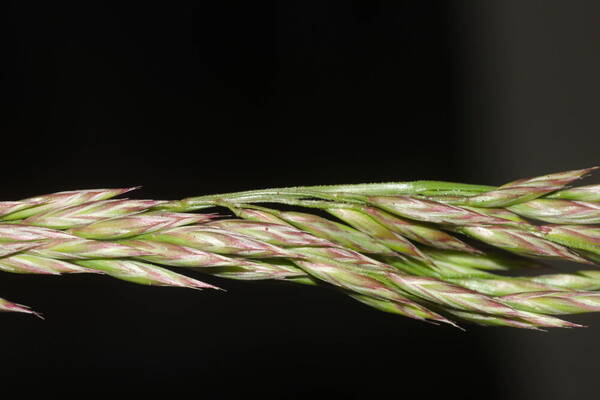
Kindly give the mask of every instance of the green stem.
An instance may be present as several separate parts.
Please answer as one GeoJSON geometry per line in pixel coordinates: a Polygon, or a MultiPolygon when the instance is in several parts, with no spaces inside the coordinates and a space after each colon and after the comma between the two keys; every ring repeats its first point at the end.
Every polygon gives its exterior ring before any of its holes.
{"type": "Polygon", "coordinates": [[[367,196],[404,195],[445,196],[472,196],[476,194],[494,189],[494,186],[486,186],[434,181],[417,181],[413,182],[367,184],[295,187],[246,191],[214,195],[192,197],[167,203],[157,208],[182,212],[197,210],[214,206],[220,201],[225,201],[238,204],[251,203],[277,203],[301,205],[297,202],[303,199],[310,198],[348,203],[364,204],[367,196]]]}

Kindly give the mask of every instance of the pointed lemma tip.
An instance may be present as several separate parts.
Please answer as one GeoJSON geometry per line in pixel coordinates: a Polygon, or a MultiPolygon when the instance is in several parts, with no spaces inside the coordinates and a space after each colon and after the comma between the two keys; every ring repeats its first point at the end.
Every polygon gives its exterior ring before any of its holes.
{"type": "Polygon", "coordinates": [[[43,320],[45,319],[42,314],[33,310],[29,307],[25,305],[19,304],[14,303],[14,307],[12,311],[24,313],[33,315],[43,320]]]}
{"type": "Polygon", "coordinates": [[[40,319],[45,320],[44,316],[40,313],[39,312],[31,311],[31,314],[39,318],[40,319]]]}
{"type": "Polygon", "coordinates": [[[595,171],[599,169],[600,167],[600,166],[591,166],[593,167],[583,169],[581,170],[581,174],[579,177],[579,179],[581,179],[595,171]]]}
{"type": "Polygon", "coordinates": [[[568,329],[575,328],[587,328],[588,326],[580,324],[573,323],[568,321],[564,321],[567,323],[562,327],[566,328],[570,328],[568,329]]]}
{"type": "Polygon", "coordinates": [[[441,322],[444,322],[464,332],[466,332],[466,328],[461,327],[461,326],[454,322],[449,320],[445,320],[441,322]]]}
{"type": "Polygon", "coordinates": [[[227,292],[227,290],[213,285],[205,284],[206,285],[205,288],[209,289],[213,289],[219,291],[227,292]]]}
{"type": "Polygon", "coordinates": [[[216,286],[204,283],[199,283],[201,284],[194,284],[186,286],[188,288],[201,291],[201,290],[208,289],[212,289],[220,291],[226,291],[226,290],[216,286]]]}

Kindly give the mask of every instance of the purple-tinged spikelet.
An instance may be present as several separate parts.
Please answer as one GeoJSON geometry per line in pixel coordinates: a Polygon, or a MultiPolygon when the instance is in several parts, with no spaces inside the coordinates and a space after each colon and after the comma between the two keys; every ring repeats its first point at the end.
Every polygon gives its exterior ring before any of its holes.
{"type": "Polygon", "coordinates": [[[600,227],[591,225],[546,225],[541,227],[541,235],[546,239],[576,249],[583,250],[600,256],[600,227]]]}
{"type": "Polygon", "coordinates": [[[232,211],[239,217],[245,220],[260,222],[266,222],[283,225],[294,226],[277,217],[273,213],[261,210],[250,208],[232,207],[232,211]]]}
{"type": "Polygon", "coordinates": [[[32,249],[41,245],[38,243],[30,242],[0,242],[0,258],[32,249]]]}
{"type": "Polygon", "coordinates": [[[457,285],[491,296],[501,296],[519,293],[532,292],[569,290],[566,288],[562,289],[557,286],[553,286],[521,278],[501,277],[483,278],[464,277],[460,278],[450,278],[449,281],[457,285]]]}
{"type": "Polygon", "coordinates": [[[86,225],[76,227],[69,230],[68,233],[90,239],[99,239],[103,240],[127,238],[170,228],[194,224],[204,223],[214,218],[215,214],[188,214],[165,212],[148,212],[117,218],[103,220],[86,225]]]}
{"type": "Polygon", "coordinates": [[[161,231],[140,236],[141,239],[170,243],[194,248],[214,253],[262,258],[267,257],[287,257],[291,254],[284,249],[267,243],[256,240],[248,236],[232,232],[217,228],[208,228],[201,226],[185,226],[161,231]]]}
{"type": "Polygon", "coordinates": [[[104,258],[125,258],[142,256],[148,254],[144,251],[117,243],[77,238],[69,238],[67,239],[55,239],[39,244],[27,253],[47,258],[70,260],[70,259],[77,260],[104,258]]]}
{"type": "Polygon", "coordinates": [[[480,208],[465,206],[461,206],[462,208],[497,218],[515,222],[514,226],[523,229],[535,230],[535,226],[531,225],[528,221],[520,217],[519,215],[504,208],[486,208],[480,207],[480,208]]]}
{"type": "Polygon", "coordinates": [[[549,199],[537,199],[525,203],[519,204],[509,207],[511,211],[522,216],[536,220],[552,223],[561,224],[600,224],[600,203],[596,202],[587,202],[571,200],[549,199]]]}
{"type": "Polygon", "coordinates": [[[513,221],[488,215],[468,209],[447,204],[431,200],[417,198],[409,196],[374,196],[368,198],[369,203],[399,216],[420,221],[440,224],[470,226],[477,225],[512,225],[519,224],[513,221]]]}
{"type": "Polygon", "coordinates": [[[64,208],[89,202],[104,200],[120,195],[138,188],[139,187],[131,187],[129,188],[107,189],[75,190],[76,191],[65,191],[33,197],[23,200],[23,202],[31,202],[39,205],[20,211],[14,210],[12,214],[8,215],[5,219],[10,220],[15,220],[22,219],[54,209],[64,208]]]}
{"type": "MultiPolygon", "coordinates": [[[[526,321],[516,318],[480,313],[449,309],[446,312],[451,315],[472,323],[483,326],[496,326],[518,328],[520,329],[541,330],[537,324],[526,321]]],[[[558,327],[573,327],[576,326],[564,321],[560,321],[565,323],[566,325],[559,324],[558,327]]]]}
{"type": "Polygon", "coordinates": [[[465,288],[432,278],[412,276],[403,274],[388,274],[389,279],[396,284],[402,289],[415,296],[431,302],[455,309],[470,312],[493,315],[503,317],[522,320],[537,326],[546,327],[568,327],[576,325],[569,322],[554,318],[518,310],[502,302],[502,301],[465,288]]]}
{"type": "Polygon", "coordinates": [[[32,201],[28,200],[26,201],[4,201],[0,202],[0,216],[2,219],[6,219],[6,216],[12,213],[18,212],[18,211],[31,208],[43,203],[39,201],[32,201]]]}
{"type": "Polygon", "coordinates": [[[586,175],[597,167],[585,169],[556,173],[533,178],[521,179],[506,184],[494,190],[474,196],[466,198],[462,204],[477,207],[505,207],[529,201],[535,199],[544,195],[561,189],[572,182],[586,175]]]}
{"type": "Polygon", "coordinates": [[[137,239],[135,240],[128,240],[121,243],[145,254],[137,257],[150,262],[169,266],[184,267],[212,267],[241,266],[253,263],[243,258],[234,258],[201,250],[195,248],[159,241],[137,239]]]}
{"type": "Polygon", "coordinates": [[[516,308],[532,312],[555,315],[574,314],[600,311],[600,293],[590,292],[545,291],[538,292],[518,293],[501,297],[502,301],[516,308]]]}
{"type": "Polygon", "coordinates": [[[433,228],[423,223],[405,219],[390,214],[384,211],[374,207],[365,207],[364,211],[380,223],[389,229],[416,242],[435,248],[447,250],[454,250],[463,252],[480,253],[480,251],[467,244],[446,232],[438,229],[433,228]]]}
{"type": "Polygon", "coordinates": [[[0,223],[0,241],[38,241],[50,239],[62,239],[77,238],[72,235],[57,230],[40,227],[15,224],[4,224],[0,223]]]}
{"type": "Polygon", "coordinates": [[[395,251],[415,258],[423,261],[427,263],[431,263],[427,256],[415,245],[401,235],[391,230],[368,215],[359,211],[347,208],[331,208],[326,211],[352,226],[356,229],[365,233],[380,242],[387,247],[395,251]]]}
{"type": "Polygon", "coordinates": [[[56,229],[66,229],[73,228],[85,225],[109,218],[113,218],[142,212],[163,203],[163,201],[118,199],[119,200],[108,200],[96,201],[45,212],[31,216],[23,221],[26,224],[56,229]]]}
{"type": "Polygon", "coordinates": [[[247,261],[238,266],[230,267],[221,267],[213,268],[211,274],[218,277],[237,280],[264,280],[266,279],[281,280],[293,278],[308,278],[307,274],[299,268],[293,266],[271,262],[261,262],[257,261],[253,262],[247,261]]]}
{"type": "Polygon", "coordinates": [[[217,287],[152,264],[128,260],[87,260],[76,262],[80,265],[93,270],[98,270],[116,278],[142,284],[150,285],[184,287],[188,288],[203,289],[205,288],[218,289],[217,287]]]}
{"type": "Polygon", "coordinates": [[[345,225],[318,216],[305,213],[295,212],[281,212],[277,216],[282,219],[300,229],[308,232],[316,236],[324,238],[339,245],[344,246],[353,250],[371,254],[390,255],[395,255],[396,253],[370,236],[364,233],[345,225]]]}
{"type": "Polygon", "coordinates": [[[69,262],[61,260],[48,258],[30,254],[18,254],[8,257],[0,258],[0,270],[8,272],[31,274],[43,274],[58,275],[66,273],[98,273],[97,271],[91,270],[69,262]]]}
{"type": "Polygon", "coordinates": [[[517,254],[538,257],[562,259],[582,263],[590,263],[590,262],[564,246],[544,239],[532,233],[519,230],[495,226],[471,226],[461,228],[460,231],[474,238],[491,245],[517,254]]]}
{"type": "Polygon", "coordinates": [[[508,253],[501,252],[469,253],[450,251],[436,250],[432,249],[427,251],[428,256],[436,261],[436,264],[443,263],[448,263],[474,269],[492,271],[514,271],[524,269],[533,269],[542,267],[540,262],[534,259],[522,257],[508,253]]]}
{"type": "Polygon", "coordinates": [[[301,259],[313,256],[317,256],[326,259],[330,259],[342,263],[348,263],[352,265],[366,270],[381,271],[390,270],[395,271],[395,268],[374,259],[356,251],[340,247],[323,247],[321,248],[298,248],[294,249],[296,253],[296,258],[301,259]]]}
{"type": "Polygon", "coordinates": [[[600,202],[600,185],[592,185],[584,186],[562,190],[551,194],[546,198],[553,199],[557,199],[574,200],[590,202],[600,202]]]}
{"type": "Polygon", "coordinates": [[[413,319],[420,320],[437,324],[437,322],[443,322],[461,329],[459,326],[442,316],[429,310],[423,310],[423,307],[415,303],[399,302],[390,301],[347,291],[346,294],[350,297],[355,299],[362,303],[381,311],[402,315],[413,319]]]}
{"type": "Polygon", "coordinates": [[[253,238],[264,242],[282,247],[318,247],[337,246],[337,245],[325,239],[317,237],[294,227],[289,225],[233,219],[229,219],[211,222],[204,225],[210,228],[216,228],[249,236],[253,238]]]}
{"type": "Polygon", "coordinates": [[[403,310],[405,311],[404,315],[416,319],[429,319],[435,321],[453,324],[447,319],[441,315],[432,311],[416,302],[404,296],[391,285],[385,283],[385,278],[381,277],[379,279],[362,273],[344,268],[344,265],[327,259],[319,258],[320,259],[303,260],[295,261],[301,268],[317,278],[333,285],[338,286],[361,295],[394,302],[403,305],[398,311],[403,310]]]}
{"type": "Polygon", "coordinates": [[[600,270],[580,270],[573,273],[548,274],[530,277],[523,277],[521,279],[564,288],[574,290],[581,290],[585,291],[592,290],[600,290],[600,270]]]}

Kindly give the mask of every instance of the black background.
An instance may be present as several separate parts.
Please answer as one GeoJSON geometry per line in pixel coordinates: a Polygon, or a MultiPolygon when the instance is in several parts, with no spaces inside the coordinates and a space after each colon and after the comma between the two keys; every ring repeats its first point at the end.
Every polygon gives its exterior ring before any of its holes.
{"type": "MultiPolygon", "coordinates": [[[[277,186],[433,179],[490,184],[597,164],[600,48],[599,6],[598,2],[473,1],[335,1],[145,3],[121,2],[45,2],[5,1],[1,18],[4,60],[1,67],[3,199],[12,200],[60,190],[143,185],[132,197],[163,199],[277,186]]],[[[571,318],[591,328],[537,333],[469,326],[467,332],[432,326],[378,312],[329,291],[256,282],[246,283],[205,278],[226,289],[227,293],[144,287],[96,276],[39,277],[2,274],[0,295],[27,304],[44,313],[45,321],[21,315],[1,315],[2,336],[0,374],[3,385],[18,385],[24,390],[43,388],[47,393],[82,391],[190,392],[200,398],[234,398],[243,394],[282,399],[303,399],[320,394],[331,398],[370,399],[382,395],[459,395],[464,398],[533,399],[595,398],[597,391],[600,319],[594,315],[571,318]]]]}

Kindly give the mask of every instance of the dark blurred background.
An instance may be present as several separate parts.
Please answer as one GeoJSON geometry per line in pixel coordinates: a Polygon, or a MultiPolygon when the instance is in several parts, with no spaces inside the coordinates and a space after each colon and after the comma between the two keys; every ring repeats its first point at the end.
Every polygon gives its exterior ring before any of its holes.
{"type": "MultiPolygon", "coordinates": [[[[3,2],[1,17],[3,61],[1,65],[3,201],[61,190],[144,185],[131,197],[163,199],[277,186],[433,179],[498,185],[517,178],[598,165],[600,69],[599,1],[371,1],[145,2],[3,2]]],[[[3,342],[0,372],[3,385],[19,385],[23,391],[41,387],[47,392],[117,390],[192,392],[201,398],[234,398],[244,393],[279,399],[302,399],[320,395],[332,398],[369,399],[384,395],[458,395],[466,399],[596,399],[600,352],[600,316],[571,318],[591,328],[540,333],[469,326],[466,332],[426,324],[378,312],[326,290],[256,282],[244,283],[205,278],[229,291],[219,293],[144,287],[96,276],[37,277],[2,274],[0,296],[30,305],[44,314],[46,321],[20,315],[0,315],[3,342]]]]}

